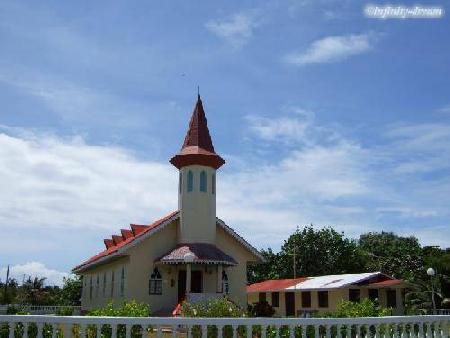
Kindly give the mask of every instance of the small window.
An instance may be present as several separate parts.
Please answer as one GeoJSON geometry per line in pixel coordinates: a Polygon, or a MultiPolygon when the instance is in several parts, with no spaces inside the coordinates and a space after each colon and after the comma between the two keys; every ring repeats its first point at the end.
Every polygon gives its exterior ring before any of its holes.
{"type": "Polygon", "coordinates": [[[279,307],[279,292],[272,292],[271,295],[272,307],[279,307]]]}
{"type": "Polygon", "coordinates": [[[228,295],[229,293],[229,284],[228,277],[225,271],[222,271],[222,292],[228,295]]]}
{"type": "Polygon", "coordinates": [[[106,290],[107,276],[106,272],[104,272],[103,277],[102,293],[103,297],[106,297],[106,290]]]}
{"type": "Polygon", "coordinates": [[[318,291],[318,306],[321,308],[328,308],[328,291],[318,291]]]}
{"type": "Polygon", "coordinates": [[[259,302],[263,302],[266,301],[266,293],[260,292],[259,295],[259,302]]]}
{"type": "Polygon", "coordinates": [[[89,299],[92,300],[93,294],[93,285],[92,276],[90,276],[90,286],[89,295],[89,299]]]}
{"type": "Polygon", "coordinates": [[[180,170],[179,177],[179,192],[181,195],[182,191],[182,173],[180,170]]]}
{"type": "Polygon", "coordinates": [[[95,297],[97,298],[99,297],[100,281],[99,275],[97,275],[96,282],[96,286],[95,297]]]}
{"type": "Polygon", "coordinates": [[[215,194],[216,186],[216,178],[215,174],[212,174],[212,180],[211,184],[212,190],[212,194],[215,194]]]}
{"type": "Polygon", "coordinates": [[[379,299],[378,289],[369,289],[368,292],[368,296],[371,301],[374,301],[379,299]]]}
{"type": "Polygon", "coordinates": [[[202,171],[200,174],[200,191],[202,192],[206,192],[207,190],[207,176],[205,171],[202,171]]]}
{"type": "Polygon", "coordinates": [[[114,289],[115,279],[115,275],[114,271],[112,271],[111,278],[111,282],[110,297],[113,298],[114,296],[114,289]]]}
{"type": "Polygon", "coordinates": [[[358,289],[349,289],[349,301],[354,302],[359,302],[360,300],[360,290],[358,289]]]}
{"type": "Polygon", "coordinates": [[[311,293],[310,291],[306,291],[301,293],[302,307],[305,308],[310,308],[311,306],[311,293]]]}
{"type": "Polygon", "coordinates": [[[158,269],[156,267],[150,277],[149,284],[149,294],[152,295],[161,295],[162,293],[162,278],[160,273],[158,269]]]}
{"type": "Polygon", "coordinates": [[[396,290],[388,290],[386,291],[387,303],[387,307],[394,308],[396,308],[397,304],[396,297],[396,290]]]}
{"type": "Polygon", "coordinates": [[[125,286],[125,269],[126,268],[122,267],[121,272],[120,289],[120,296],[122,297],[124,296],[125,286]]]}
{"type": "Polygon", "coordinates": [[[191,170],[188,171],[187,186],[187,190],[188,192],[192,192],[193,190],[194,179],[193,174],[191,170]]]}

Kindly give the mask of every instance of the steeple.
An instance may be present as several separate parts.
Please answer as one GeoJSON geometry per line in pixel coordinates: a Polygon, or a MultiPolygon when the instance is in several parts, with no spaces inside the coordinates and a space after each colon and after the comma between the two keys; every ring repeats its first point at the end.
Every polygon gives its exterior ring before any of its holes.
{"type": "Polygon", "coordinates": [[[170,161],[173,165],[179,169],[189,165],[203,165],[217,169],[222,166],[225,162],[222,157],[215,153],[214,147],[212,141],[207,124],[207,121],[200,96],[198,93],[197,101],[189,124],[189,128],[185,137],[185,140],[179,153],[173,157],[170,161]]]}

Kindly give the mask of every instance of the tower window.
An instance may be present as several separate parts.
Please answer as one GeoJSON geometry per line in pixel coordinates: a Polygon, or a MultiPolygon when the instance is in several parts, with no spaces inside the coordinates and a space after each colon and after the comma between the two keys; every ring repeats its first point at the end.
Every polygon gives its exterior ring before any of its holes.
{"type": "Polygon", "coordinates": [[[156,267],[150,277],[149,284],[149,294],[152,295],[161,295],[162,293],[162,278],[160,273],[158,269],[156,267]]]}
{"type": "Polygon", "coordinates": [[[212,185],[211,183],[212,189],[212,194],[215,194],[216,186],[216,175],[214,174],[212,174],[212,183],[211,181],[212,185]]]}
{"type": "Polygon", "coordinates": [[[205,171],[202,171],[200,174],[200,191],[202,192],[206,192],[207,190],[207,176],[205,171]]]}
{"type": "Polygon", "coordinates": [[[182,189],[182,174],[180,171],[179,176],[179,192],[181,195],[182,189]]]}
{"type": "Polygon", "coordinates": [[[188,172],[187,185],[187,190],[188,192],[192,192],[193,190],[193,184],[194,179],[192,171],[189,170],[188,172]]]}

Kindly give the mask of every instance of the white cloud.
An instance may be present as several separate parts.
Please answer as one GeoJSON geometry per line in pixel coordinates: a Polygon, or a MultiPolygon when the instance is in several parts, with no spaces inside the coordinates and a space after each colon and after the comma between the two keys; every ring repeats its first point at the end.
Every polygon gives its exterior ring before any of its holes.
{"type": "MultiPolygon", "coordinates": [[[[296,227],[312,223],[318,226],[330,225],[354,238],[362,232],[388,230],[411,234],[424,234],[427,244],[449,245],[439,233],[432,231],[434,225],[441,226],[449,222],[448,195],[450,188],[450,176],[447,169],[450,145],[450,129],[446,124],[399,125],[388,128],[377,146],[368,147],[349,137],[317,124],[313,117],[296,113],[286,114],[280,120],[254,117],[248,121],[251,134],[260,138],[255,147],[265,143],[278,150],[277,141],[289,142],[291,146],[283,153],[271,158],[270,162],[259,156],[246,158],[246,153],[239,156],[240,169],[233,169],[234,161],[227,157],[229,170],[220,172],[218,178],[218,215],[258,247],[277,247],[296,227]],[[447,163],[408,171],[407,177],[401,169],[407,163],[415,163],[425,159],[427,163],[447,163]],[[416,231],[426,225],[429,231],[425,233],[416,231]],[[435,170],[442,171],[437,177],[430,176],[435,170]],[[294,127],[286,126],[288,119],[294,127]]],[[[15,234],[8,237],[8,245],[0,247],[0,255],[15,257],[14,250],[23,246],[40,261],[54,264],[54,259],[67,261],[67,270],[103,246],[100,239],[108,236],[131,223],[150,222],[177,208],[177,172],[170,164],[140,160],[126,150],[109,146],[96,146],[87,144],[79,137],[68,139],[30,132],[17,134],[11,129],[0,135],[0,221],[2,232],[15,234]],[[51,245],[45,246],[45,261],[39,245],[48,241],[51,245]],[[61,245],[69,245],[72,250],[64,250],[61,245]],[[61,250],[69,256],[61,258],[61,250]]]]}
{"type": "Polygon", "coordinates": [[[351,56],[364,53],[369,51],[373,48],[374,36],[373,34],[362,34],[358,35],[329,36],[313,42],[306,51],[290,53],[284,57],[285,62],[292,64],[299,65],[318,63],[329,63],[343,60],[351,56]]]}
{"type": "Polygon", "coordinates": [[[236,13],[227,19],[211,20],[206,23],[206,28],[219,37],[222,38],[236,48],[243,46],[252,38],[254,29],[259,26],[259,22],[257,18],[256,12],[239,12],[241,13],[236,13]]]}
{"type": "Polygon", "coordinates": [[[0,224],[16,227],[41,226],[59,228],[75,227],[79,228],[108,227],[123,225],[132,222],[151,221],[151,216],[162,215],[176,208],[176,175],[169,165],[152,162],[141,162],[123,149],[106,146],[94,146],[85,144],[81,138],[65,140],[47,135],[37,135],[13,136],[2,133],[0,140],[0,224]]]}
{"type": "MultiPolygon", "coordinates": [[[[10,278],[16,279],[20,283],[29,276],[32,278],[36,277],[40,278],[45,277],[45,285],[55,285],[62,286],[63,282],[63,278],[70,276],[68,273],[49,268],[45,264],[38,262],[32,261],[24,264],[19,264],[10,266],[10,278]]],[[[7,267],[0,267],[0,276],[6,276],[7,271],[7,267]]]]}

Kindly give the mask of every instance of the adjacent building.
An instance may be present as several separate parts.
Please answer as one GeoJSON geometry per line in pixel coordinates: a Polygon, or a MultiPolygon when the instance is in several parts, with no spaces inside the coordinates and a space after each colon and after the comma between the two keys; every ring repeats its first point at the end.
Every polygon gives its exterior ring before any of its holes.
{"type": "Polygon", "coordinates": [[[216,197],[218,192],[216,184],[217,170],[226,162],[215,151],[207,125],[207,121],[200,96],[198,97],[185,139],[180,152],[169,161],[179,170],[178,197],[178,210],[173,212],[151,224],[131,224],[129,228],[120,230],[120,233],[104,240],[105,249],[74,268],[73,272],[82,276],[83,289],[81,302],[83,311],[103,306],[113,299],[116,303],[132,299],[149,304],[153,314],[167,315],[183,300],[199,301],[204,299],[226,295],[242,306],[247,305],[246,284],[246,276],[247,264],[261,261],[262,257],[258,251],[223,221],[216,217],[216,197]]]}
{"type": "Polygon", "coordinates": [[[403,280],[396,279],[379,272],[371,273],[331,275],[291,279],[269,280],[249,285],[247,289],[248,302],[251,304],[265,300],[274,307],[276,316],[308,316],[315,312],[328,312],[336,310],[337,305],[343,300],[359,301],[363,298],[377,299],[381,306],[392,308],[394,314],[404,314],[404,296],[407,285],[403,280]]]}

